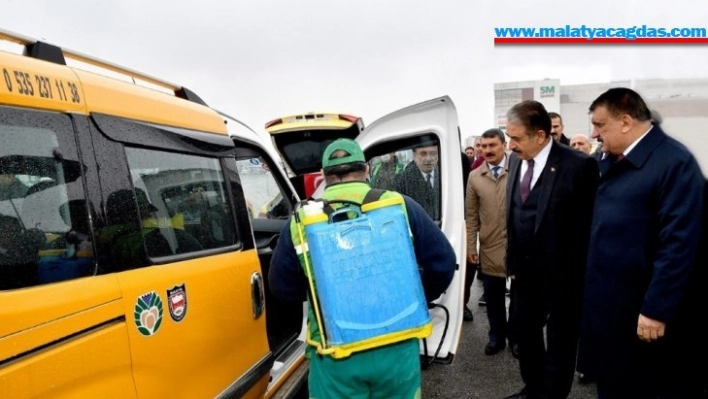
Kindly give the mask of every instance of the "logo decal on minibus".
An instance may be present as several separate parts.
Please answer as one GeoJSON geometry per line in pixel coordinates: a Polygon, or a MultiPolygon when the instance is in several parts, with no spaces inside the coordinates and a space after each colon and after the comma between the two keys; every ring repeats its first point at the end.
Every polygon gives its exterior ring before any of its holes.
{"type": "Polygon", "coordinates": [[[161,324],[163,316],[163,303],[160,297],[155,291],[138,296],[134,310],[134,318],[137,329],[143,336],[150,336],[156,333],[161,324]]]}
{"type": "Polygon", "coordinates": [[[167,299],[169,312],[171,317],[175,322],[179,322],[184,319],[187,309],[187,299],[186,288],[185,284],[181,284],[183,285],[175,286],[171,289],[167,289],[167,299]]]}

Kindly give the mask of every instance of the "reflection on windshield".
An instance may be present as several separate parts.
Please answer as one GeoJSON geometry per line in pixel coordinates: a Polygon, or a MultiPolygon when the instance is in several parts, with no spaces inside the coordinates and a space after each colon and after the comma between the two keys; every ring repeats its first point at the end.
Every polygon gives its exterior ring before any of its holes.
{"type": "MultiPolygon", "coordinates": [[[[140,225],[133,233],[134,237],[124,238],[127,248],[147,248],[147,255],[152,258],[186,253],[235,245],[237,241],[235,224],[228,196],[226,185],[218,158],[213,158],[182,154],[175,154],[152,150],[127,148],[126,152],[135,191],[127,194],[137,200],[140,225]],[[128,241],[142,239],[145,245],[133,245],[128,241]]],[[[146,259],[143,253],[130,254],[126,264],[132,265],[145,263],[146,259]]]]}
{"type": "Polygon", "coordinates": [[[370,180],[372,187],[393,190],[410,197],[421,205],[432,219],[437,221],[441,218],[440,203],[441,190],[440,181],[439,148],[438,144],[432,145],[426,144],[416,146],[412,149],[396,151],[373,157],[370,161],[370,180]],[[411,161],[403,162],[406,158],[411,161]]]}
{"type": "Polygon", "coordinates": [[[285,196],[282,195],[281,189],[266,162],[261,157],[244,160],[238,160],[237,163],[240,176],[250,214],[252,218],[286,218],[290,216],[291,207],[285,196]]]}
{"type": "Polygon", "coordinates": [[[81,166],[79,162],[65,159],[60,151],[55,133],[51,130],[26,127],[0,125],[0,183],[0,290],[33,286],[93,274],[93,246],[91,242],[87,204],[84,199],[70,199],[68,193],[83,193],[81,178],[81,166]]]}

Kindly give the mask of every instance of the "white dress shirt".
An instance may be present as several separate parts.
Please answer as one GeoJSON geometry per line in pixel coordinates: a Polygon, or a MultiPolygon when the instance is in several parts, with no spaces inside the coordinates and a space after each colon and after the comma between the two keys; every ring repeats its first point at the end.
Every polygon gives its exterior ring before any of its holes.
{"type": "Polygon", "coordinates": [[[432,171],[427,173],[422,171],[421,172],[422,175],[424,180],[427,184],[427,175],[430,174],[431,178],[430,177],[430,182],[433,188],[434,186],[435,188],[435,180],[436,176],[435,175],[434,170],[432,171]]]}
{"type": "MultiPolygon", "coordinates": [[[[548,142],[545,147],[541,149],[539,153],[533,158],[534,162],[533,173],[531,183],[531,189],[533,189],[541,174],[547,162],[550,152],[553,140],[552,138],[548,142]]],[[[528,168],[528,161],[522,160],[521,168],[519,176],[519,181],[522,180],[525,173],[528,168]]]]}
{"type": "Polygon", "coordinates": [[[493,168],[496,167],[500,167],[499,172],[497,173],[501,174],[501,172],[504,168],[506,159],[506,155],[504,155],[498,165],[494,165],[488,162],[487,161],[487,165],[491,173],[493,174],[493,168]]]}

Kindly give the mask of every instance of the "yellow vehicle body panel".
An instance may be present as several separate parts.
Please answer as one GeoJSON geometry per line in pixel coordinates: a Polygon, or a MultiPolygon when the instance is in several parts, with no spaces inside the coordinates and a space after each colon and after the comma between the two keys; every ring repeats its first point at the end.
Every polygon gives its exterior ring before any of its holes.
{"type": "Polygon", "coordinates": [[[26,57],[0,52],[0,64],[2,69],[0,79],[0,104],[4,104],[56,111],[86,114],[92,112],[124,117],[130,119],[217,133],[227,134],[223,118],[210,108],[156,90],[109,78],[89,72],[26,57]]]}
{"type": "Polygon", "coordinates": [[[107,326],[96,332],[77,336],[59,345],[49,347],[28,358],[24,358],[0,370],[0,397],[17,399],[28,398],[65,398],[69,399],[82,398],[137,398],[136,392],[133,387],[127,346],[126,327],[124,322],[107,326]]]}
{"type": "Polygon", "coordinates": [[[21,353],[33,345],[49,343],[61,336],[59,332],[63,327],[49,323],[59,319],[63,325],[75,327],[89,323],[105,321],[122,315],[122,310],[114,304],[121,298],[116,279],[114,275],[78,279],[56,284],[46,285],[16,291],[0,291],[0,361],[21,353]],[[26,338],[25,334],[20,341],[16,334],[22,331],[30,331],[33,337],[46,336],[46,340],[37,342],[37,338],[26,338]],[[7,340],[12,340],[12,345],[6,345],[7,340]]]}
{"type": "Polygon", "coordinates": [[[45,285],[23,290],[0,292],[0,358],[0,362],[5,364],[0,370],[0,398],[26,398],[45,397],[60,398],[93,397],[136,397],[132,379],[128,335],[117,281],[114,275],[75,279],[65,283],[45,285]]]}
{"type": "Polygon", "coordinates": [[[75,73],[68,67],[26,57],[21,57],[0,51],[0,104],[4,104],[65,112],[70,112],[86,114],[88,111],[84,97],[80,95],[80,82],[75,73]]]}
{"type": "Polygon", "coordinates": [[[255,249],[241,252],[235,251],[204,258],[139,269],[118,275],[124,298],[124,309],[131,349],[135,382],[139,395],[145,397],[213,397],[233,382],[233,376],[257,363],[269,353],[268,343],[265,334],[254,334],[255,330],[265,332],[265,317],[253,318],[251,295],[251,275],[260,271],[258,258],[255,249]],[[152,336],[143,336],[135,325],[134,314],[137,298],[149,292],[154,292],[161,296],[164,306],[162,323],[152,336]],[[187,301],[186,316],[179,323],[170,319],[166,295],[166,290],[185,283],[187,301]]]}
{"type": "MultiPolygon", "coordinates": [[[[19,354],[31,351],[32,349],[41,347],[52,343],[79,332],[91,329],[108,321],[118,318],[122,318],[122,308],[117,300],[109,303],[92,307],[74,314],[72,309],[67,312],[68,317],[56,319],[27,330],[20,334],[15,334],[1,339],[10,343],[6,345],[0,341],[0,344],[3,349],[0,355],[3,359],[7,359],[19,354]]],[[[39,309],[37,313],[44,313],[39,309]]]]}
{"type": "Polygon", "coordinates": [[[260,399],[264,398],[263,392],[265,392],[267,388],[270,376],[266,374],[254,385],[255,386],[242,396],[241,399],[260,399]]]}
{"type": "Polygon", "coordinates": [[[148,88],[124,82],[106,78],[96,74],[76,69],[75,72],[80,80],[82,89],[90,111],[105,114],[124,117],[130,119],[155,123],[209,132],[227,134],[226,128],[223,118],[210,108],[148,88]]]}

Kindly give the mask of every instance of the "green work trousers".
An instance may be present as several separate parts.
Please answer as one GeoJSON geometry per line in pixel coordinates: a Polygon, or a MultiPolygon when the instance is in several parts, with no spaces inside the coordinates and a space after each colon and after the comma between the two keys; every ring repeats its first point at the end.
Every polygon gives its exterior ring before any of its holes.
{"type": "Polygon", "coordinates": [[[360,352],[356,352],[347,358],[335,359],[330,356],[322,356],[311,352],[310,360],[309,385],[310,398],[319,399],[380,399],[416,399],[421,397],[421,370],[419,354],[419,339],[412,339],[400,342],[360,352]]]}

